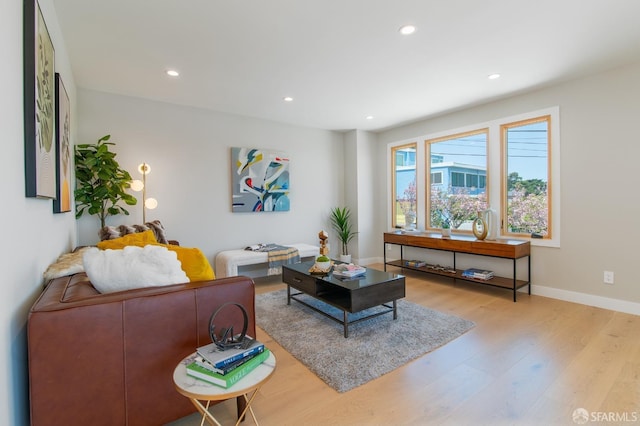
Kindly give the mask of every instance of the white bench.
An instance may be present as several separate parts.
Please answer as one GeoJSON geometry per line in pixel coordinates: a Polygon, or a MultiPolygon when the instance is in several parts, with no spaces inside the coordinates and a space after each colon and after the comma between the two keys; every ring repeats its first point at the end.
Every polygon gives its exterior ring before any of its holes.
{"type": "MultiPolygon", "coordinates": [[[[221,278],[239,275],[238,271],[238,267],[259,265],[259,268],[251,268],[255,271],[257,269],[264,269],[264,273],[256,276],[267,276],[268,253],[241,249],[229,250],[218,253],[215,259],[215,270],[216,278],[221,278]]],[[[283,244],[284,246],[297,248],[300,256],[301,260],[307,260],[304,258],[315,258],[319,253],[319,247],[302,243],[294,244],[283,244]]],[[[243,271],[242,275],[252,275],[250,270],[243,271]]]]}

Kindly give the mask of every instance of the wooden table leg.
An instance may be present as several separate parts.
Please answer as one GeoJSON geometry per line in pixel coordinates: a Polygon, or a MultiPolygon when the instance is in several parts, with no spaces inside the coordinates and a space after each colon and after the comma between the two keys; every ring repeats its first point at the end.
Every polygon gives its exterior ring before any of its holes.
{"type": "Polygon", "coordinates": [[[244,421],[244,417],[243,413],[245,412],[246,408],[246,398],[240,396],[236,398],[237,412],[238,419],[241,421],[244,421]]]}

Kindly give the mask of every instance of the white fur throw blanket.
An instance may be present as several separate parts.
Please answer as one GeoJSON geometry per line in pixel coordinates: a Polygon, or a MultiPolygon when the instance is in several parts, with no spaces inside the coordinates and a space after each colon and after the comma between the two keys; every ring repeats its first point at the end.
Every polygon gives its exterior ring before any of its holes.
{"type": "Polygon", "coordinates": [[[84,269],[93,285],[100,293],[107,293],[145,287],[159,286],[190,282],[189,279],[181,267],[181,263],[177,259],[176,253],[161,246],[148,245],[144,247],[128,246],[121,250],[100,250],[96,248],[87,249],[83,256],[84,269]]]}
{"type": "Polygon", "coordinates": [[[49,281],[56,278],[70,275],[81,272],[84,272],[83,259],[83,253],[90,248],[88,247],[83,247],[73,252],[60,255],[56,261],[47,268],[43,275],[46,284],[49,281]]]}

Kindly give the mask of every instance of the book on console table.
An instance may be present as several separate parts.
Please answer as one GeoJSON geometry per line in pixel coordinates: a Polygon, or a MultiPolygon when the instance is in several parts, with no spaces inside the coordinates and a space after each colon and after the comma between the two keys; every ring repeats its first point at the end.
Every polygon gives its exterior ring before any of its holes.
{"type": "Polygon", "coordinates": [[[226,366],[236,361],[259,353],[264,351],[264,344],[254,339],[252,339],[250,344],[243,348],[232,348],[224,350],[220,349],[214,342],[207,345],[197,348],[197,354],[216,368],[222,369],[226,366]]]}
{"type": "Polygon", "coordinates": [[[463,271],[462,276],[464,277],[484,280],[488,280],[494,277],[494,273],[493,271],[485,270],[474,268],[470,268],[463,271]]]}
{"type": "Polygon", "coordinates": [[[232,386],[252,371],[267,359],[270,353],[268,349],[264,348],[264,350],[251,358],[251,359],[240,366],[234,369],[225,375],[213,372],[201,366],[195,361],[186,366],[186,371],[188,375],[224,388],[228,388],[232,386]]]}
{"type": "Polygon", "coordinates": [[[418,260],[406,260],[405,262],[405,266],[414,267],[422,267],[426,266],[426,262],[418,260]]]}

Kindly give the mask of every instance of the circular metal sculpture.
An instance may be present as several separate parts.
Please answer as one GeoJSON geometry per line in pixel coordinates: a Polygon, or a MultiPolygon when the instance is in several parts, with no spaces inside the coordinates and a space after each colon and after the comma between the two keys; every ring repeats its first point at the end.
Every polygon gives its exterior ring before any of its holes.
{"type": "Polygon", "coordinates": [[[209,334],[213,342],[222,350],[234,348],[247,348],[253,342],[252,338],[245,336],[248,328],[248,315],[246,309],[241,304],[229,302],[220,306],[211,316],[209,322],[209,334]],[[243,315],[244,321],[242,332],[240,334],[234,335],[233,325],[226,327],[220,328],[220,334],[216,333],[216,326],[214,322],[218,313],[228,306],[235,306],[241,310],[243,315]]]}

